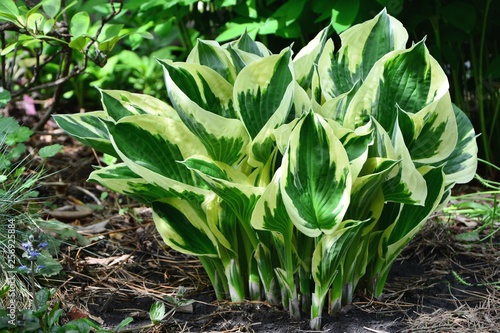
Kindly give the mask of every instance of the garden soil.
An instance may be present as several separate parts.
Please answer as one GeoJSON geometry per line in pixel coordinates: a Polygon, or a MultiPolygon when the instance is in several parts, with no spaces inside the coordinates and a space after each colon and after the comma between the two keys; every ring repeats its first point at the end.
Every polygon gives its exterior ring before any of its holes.
{"type": "MultiPolygon", "coordinates": [[[[105,189],[85,181],[95,165],[102,163],[94,151],[82,146],[55,129],[38,137],[31,145],[38,148],[47,143],[61,143],[65,150],[47,161],[47,168],[52,175],[45,178],[40,191],[44,199],[43,206],[44,218],[49,221],[56,216],[67,225],[77,229],[86,242],[66,238],[60,257],[64,270],[63,276],[41,282],[58,287],[58,296],[65,311],[64,321],[86,316],[109,328],[115,327],[127,316],[135,319],[126,329],[147,332],[311,332],[306,313],[303,320],[292,320],[282,307],[260,302],[233,303],[216,301],[201,265],[196,258],[178,253],[164,245],[154,227],[150,210],[113,193],[105,194],[105,189]],[[166,308],[171,310],[163,323],[154,327],[143,327],[149,324],[148,311],[155,300],[179,306],[166,308]]],[[[321,332],[500,332],[500,252],[498,236],[482,242],[470,242],[457,236],[477,228],[478,222],[462,217],[446,216],[439,214],[432,217],[394,264],[381,299],[373,299],[359,291],[352,302],[333,317],[325,313],[321,332]]]]}

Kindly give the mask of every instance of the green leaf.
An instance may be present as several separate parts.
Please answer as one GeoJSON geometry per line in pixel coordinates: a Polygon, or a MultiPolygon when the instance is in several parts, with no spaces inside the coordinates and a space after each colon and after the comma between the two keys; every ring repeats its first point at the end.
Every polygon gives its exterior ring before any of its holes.
{"type": "Polygon", "coordinates": [[[127,317],[121,321],[115,328],[114,331],[117,332],[118,332],[124,328],[128,325],[133,322],[134,319],[131,317],[127,317]]]}
{"type": "Polygon", "coordinates": [[[180,117],[190,131],[195,134],[205,147],[210,157],[214,159],[231,165],[240,161],[249,142],[249,138],[243,123],[236,119],[227,119],[236,117],[232,99],[232,86],[216,72],[204,66],[193,64],[178,65],[173,63],[161,62],[165,69],[166,82],[171,100],[180,117]]]}
{"type": "Polygon", "coordinates": [[[473,231],[462,233],[456,235],[455,238],[457,241],[472,242],[478,242],[480,239],[479,231],[477,230],[473,230],[473,231]]]}
{"type": "Polygon", "coordinates": [[[0,90],[0,108],[4,108],[10,100],[11,98],[10,92],[8,90],[4,90],[2,87],[0,90]]]}
{"type": "Polygon", "coordinates": [[[14,1],[3,1],[1,2],[0,3],[0,13],[2,13],[14,15],[14,16],[19,15],[19,11],[14,1]]]}
{"type": "Polygon", "coordinates": [[[213,192],[223,199],[243,223],[249,224],[253,209],[256,203],[263,191],[263,188],[253,186],[249,177],[228,166],[221,162],[217,162],[201,157],[192,157],[183,162],[189,169],[195,171],[205,182],[213,192]]]}
{"type": "Polygon", "coordinates": [[[296,227],[303,233],[310,237],[334,233],[340,224],[348,207],[352,180],[350,176],[349,161],[342,144],[334,134],[332,129],[323,118],[310,112],[296,125],[290,137],[289,147],[283,159],[282,167],[284,174],[281,184],[281,188],[286,209],[296,227]]]}
{"type": "Polygon", "coordinates": [[[79,36],[77,37],[72,39],[70,43],[68,44],[69,46],[70,47],[81,52],[83,52],[91,38],[83,36],[79,36]]]}
{"type": "Polygon", "coordinates": [[[213,69],[221,75],[226,80],[233,84],[236,76],[236,70],[231,62],[229,53],[220,46],[217,42],[211,41],[198,40],[197,43],[187,58],[186,63],[195,63],[209,67],[213,69]]]}
{"type": "Polygon", "coordinates": [[[439,9],[439,11],[442,15],[445,21],[451,25],[459,29],[468,33],[472,33],[472,32],[476,26],[477,17],[476,8],[474,5],[465,1],[453,1],[439,9]]]}
{"type": "Polygon", "coordinates": [[[218,257],[218,252],[215,239],[208,226],[199,214],[185,201],[174,198],[153,203],[153,216],[156,227],[166,244],[178,251],[199,256],[218,257]]]}
{"type": "Polygon", "coordinates": [[[147,182],[145,179],[139,176],[132,171],[123,163],[119,163],[98,169],[91,173],[88,180],[99,184],[115,192],[127,195],[142,203],[151,204],[153,201],[174,196],[175,194],[152,183],[147,182]]]}
{"type": "Polygon", "coordinates": [[[258,22],[240,23],[229,22],[224,25],[224,29],[222,33],[220,33],[216,39],[216,41],[221,42],[231,40],[240,36],[244,33],[248,33],[254,40],[262,23],[258,22]]]}
{"type": "Polygon", "coordinates": [[[360,5],[359,0],[341,0],[334,2],[334,6],[331,13],[331,23],[336,31],[340,33],[350,27],[354,22],[357,16],[360,5]]]}
{"type": "Polygon", "coordinates": [[[321,56],[318,69],[321,83],[321,88],[327,100],[338,96],[351,90],[356,83],[365,79],[376,62],[391,51],[404,49],[408,36],[406,31],[400,22],[389,16],[384,10],[374,18],[359,25],[353,27],[340,34],[342,45],[338,51],[334,49],[334,43],[330,40],[326,43],[325,50],[321,56]]]}
{"type": "MultiPolygon", "coordinates": [[[[458,132],[458,141],[453,152],[447,157],[444,167],[445,179],[447,184],[451,184],[458,183],[462,184],[467,183],[473,179],[476,173],[477,165],[477,158],[478,150],[475,132],[472,124],[463,111],[454,105],[453,106],[453,110],[455,114],[458,132]]],[[[437,162],[435,166],[439,166],[437,162]]]]}
{"type": "Polygon", "coordinates": [[[21,28],[23,28],[23,21],[19,15],[19,11],[14,1],[6,0],[8,1],[1,1],[0,4],[0,19],[2,19],[10,22],[15,24],[16,25],[21,28]]]}
{"type": "Polygon", "coordinates": [[[162,320],[164,319],[165,315],[165,304],[161,302],[155,302],[151,307],[149,313],[150,319],[152,323],[156,325],[157,324],[162,320]]]}
{"type": "Polygon", "coordinates": [[[26,127],[22,126],[21,126],[7,135],[5,139],[5,143],[10,146],[15,145],[13,144],[24,142],[28,140],[31,136],[33,133],[33,131],[26,127]]]}
{"type": "MultiPolygon", "coordinates": [[[[97,40],[98,40],[99,44],[100,44],[114,40],[119,36],[120,32],[123,27],[123,24],[106,24],[102,30],[102,31],[97,40]]],[[[84,15],[86,14],[81,14],[84,15]]]]}
{"type": "Polygon", "coordinates": [[[33,32],[35,33],[39,33],[43,31],[44,24],[45,20],[45,18],[42,14],[38,13],[34,12],[36,13],[33,13],[27,17],[27,28],[33,32]]]}
{"type": "Polygon", "coordinates": [[[91,147],[99,151],[116,157],[117,155],[110,141],[108,131],[104,123],[109,119],[104,111],[93,111],[95,112],[80,113],[69,115],[54,115],[53,117],[58,126],[68,133],[72,137],[86,145],[91,147]]]}
{"type": "Polygon", "coordinates": [[[61,4],[61,0],[44,0],[42,3],[42,7],[45,13],[51,18],[52,18],[56,17],[60,10],[61,4]]]}
{"type": "Polygon", "coordinates": [[[88,29],[90,24],[90,18],[88,13],[86,12],[79,12],[72,16],[70,23],[70,32],[72,35],[72,42],[77,38],[83,35],[87,34],[88,29]]]}
{"type": "Polygon", "coordinates": [[[44,147],[39,150],[39,154],[42,158],[46,158],[51,157],[62,151],[63,147],[62,145],[58,144],[52,144],[54,145],[46,146],[44,147]]]}

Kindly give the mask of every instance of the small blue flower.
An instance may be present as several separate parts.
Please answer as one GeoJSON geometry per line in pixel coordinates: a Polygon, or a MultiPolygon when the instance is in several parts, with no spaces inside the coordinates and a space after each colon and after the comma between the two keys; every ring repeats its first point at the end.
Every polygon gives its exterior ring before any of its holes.
{"type": "Polygon", "coordinates": [[[26,265],[22,265],[18,267],[18,271],[23,272],[30,273],[31,270],[26,265]]]}
{"type": "Polygon", "coordinates": [[[39,252],[35,251],[27,251],[27,259],[31,261],[36,261],[38,258],[40,254],[39,252]]]}
{"type": "Polygon", "coordinates": [[[44,241],[45,242],[41,242],[38,246],[38,249],[42,249],[47,247],[48,246],[48,242],[44,241]]]}
{"type": "Polygon", "coordinates": [[[37,273],[41,271],[41,270],[45,268],[45,266],[43,265],[37,265],[35,269],[35,273],[37,273]]]}
{"type": "Polygon", "coordinates": [[[32,247],[31,242],[28,241],[26,242],[21,243],[21,247],[26,251],[30,251],[28,250],[32,249],[32,247]]]}

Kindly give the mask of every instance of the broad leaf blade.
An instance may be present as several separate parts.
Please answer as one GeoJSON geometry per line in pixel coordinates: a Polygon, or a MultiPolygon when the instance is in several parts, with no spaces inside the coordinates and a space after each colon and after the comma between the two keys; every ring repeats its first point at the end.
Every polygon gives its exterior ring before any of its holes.
{"type": "Polygon", "coordinates": [[[263,166],[271,156],[275,146],[273,131],[287,120],[292,105],[295,88],[291,58],[291,50],[286,49],[278,55],[266,57],[254,62],[243,69],[235,82],[234,93],[235,107],[249,134],[254,139],[249,149],[249,163],[254,166],[263,166]]]}
{"type": "Polygon", "coordinates": [[[218,251],[216,242],[206,223],[187,201],[173,198],[153,203],[153,216],[156,227],[166,244],[176,250],[181,252],[199,256],[218,257],[218,251]]]}
{"type": "Polygon", "coordinates": [[[478,148],[476,142],[476,137],[474,129],[470,121],[467,117],[464,112],[454,105],[453,105],[458,131],[458,141],[453,152],[448,156],[445,166],[444,164],[445,181],[447,184],[462,183],[460,184],[466,183],[472,180],[476,172],[477,164],[477,158],[478,148]]]}
{"type": "Polygon", "coordinates": [[[200,187],[188,169],[180,163],[187,156],[200,153],[206,155],[206,151],[194,135],[182,125],[182,122],[158,116],[145,114],[126,117],[116,124],[110,124],[109,128],[111,141],[119,156],[133,172],[144,178],[147,182],[163,188],[174,196],[196,201],[203,201],[209,192],[200,187]]]}
{"type": "Polygon", "coordinates": [[[184,64],[161,62],[165,70],[165,76],[170,98],[180,117],[185,124],[199,139],[205,147],[208,153],[213,159],[232,165],[239,161],[242,157],[249,141],[249,137],[243,124],[240,120],[230,118],[236,117],[232,100],[232,86],[217,73],[207,67],[195,64],[184,64]]]}
{"type": "Polygon", "coordinates": [[[389,15],[384,10],[374,18],[361,24],[356,25],[340,34],[342,45],[338,52],[334,52],[334,46],[332,41],[328,42],[319,62],[319,69],[321,85],[324,95],[327,100],[338,96],[351,90],[354,85],[359,81],[363,81],[368,75],[375,63],[385,55],[390,52],[396,50],[404,49],[408,35],[401,23],[389,15]]]}
{"type": "Polygon", "coordinates": [[[217,42],[213,41],[198,40],[197,43],[187,58],[186,63],[195,63],[209,67],[218,73],[226,80],[231,83],[233,83],[236,77],[236,69],[230,60],[230,56],[228,52],[220,46],[217,42]]]}
{"type": "Polygon", "coordinates": [[[302,232],[311,237],[318,236],[323,233],[332,234],[340,224],[348,207],[351,187],[351,181],[348,156],[341,143],[334,134],[332,129],[321,116],[309,113],[297,125],[291,134],[289,146],[282,163],[284,175],[281,185],[285,206],[295,226],[302,232]]]}
{"type": "Polygon", "coordinates": [[[249,178],[231,167],[220,162],[211,161],[210,159],[201,156],[197,157],[192,157],[183,162],[189,169],[195,171],[206,183],[211,190],[224,200],[242,222],[246,224],[250,224],[250,219],[252,215],[253,208],[263,192],[263,188],[253,186],[249,178]]]}
{"type": "Polygon", "coordinates": [[[99,184],[115,192],[127,195],[142,203],[149,204],[159,199],[172,197],[172,194],[166,190],[153,184],[148,183],[145,179],[139,176],[132,171],[123,162],[95,170],[90,175],[88,180],[99,184]]]}
{"type": "Polygon", "coordinates": [[[81,113],[70,115],[54,115],[53,117],[57,124],[72,137],[86,145],[91,147],[99,151],[116,157],[117,154],[110,141],[108,131],[105,123],[108,119],[107,114],[103,111],[95,111],[93,112],[81,113]]]}

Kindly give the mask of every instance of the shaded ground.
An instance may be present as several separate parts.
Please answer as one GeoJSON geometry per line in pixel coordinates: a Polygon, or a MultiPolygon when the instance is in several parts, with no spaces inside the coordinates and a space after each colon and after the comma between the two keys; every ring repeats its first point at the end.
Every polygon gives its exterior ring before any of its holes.
{"type": "MultiPolygon", "coordinates": [[[[147,311],[155,300],[165,300],[165,296],[179,297],[179,288],[183,289],[183,298],[194,302],[174,312],[167,322],[158,327],[143,330],[147,332],[309,332],[307,319],[297,322],[289,319],[287,312],[264,303],[250,303],[237,304],[216,302],[200,263],[195,258],[183,255],[165,247],[154,227],[150,211],[111,193],[105,198],[101,197],[104,189],[84,181],[98,162],[94,153],[89,149],[76,144],[66,136],[56,132],[40,138],[37,144],[58,142],[66,146],[65,151],[49,161],[48,168],[59,172],[46,179],[41,194],[50,197],[45,203],[46,217],[55,216],[76,227],[91,241],[84,246],[69,245],[64,248],[60,259],[65,269],[64,281],[58,293],[65,310],[67,320],[87,316],[109,327],[113,327],[128,315],[134,317],[133,328],[149,323],[147,311]]],[[[455,240],[455,236],[475,227],[475,223],[435,216],[410,244],[393,266],[382,300],[373,300],[358,294],[352,305],[346,306],[335,319],[325,314],[323,320],[323,332],[500,332],[500,251],[498,237],[490,242],[470,243],[455,240]]],[[[61,286],[61,280],[46,282],[61,286]]]]}

